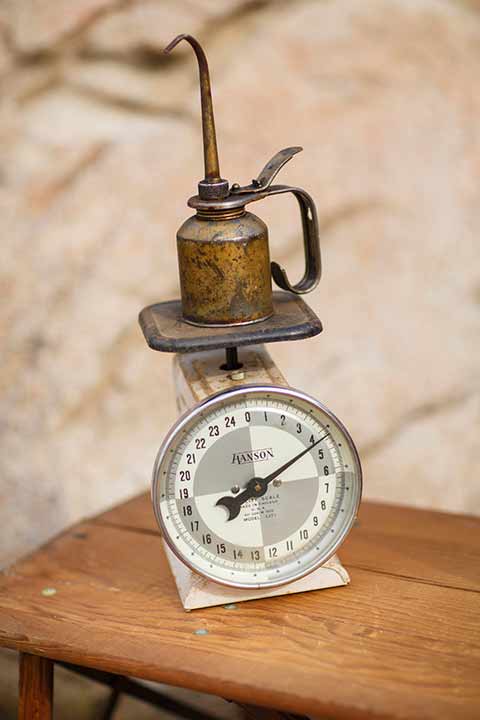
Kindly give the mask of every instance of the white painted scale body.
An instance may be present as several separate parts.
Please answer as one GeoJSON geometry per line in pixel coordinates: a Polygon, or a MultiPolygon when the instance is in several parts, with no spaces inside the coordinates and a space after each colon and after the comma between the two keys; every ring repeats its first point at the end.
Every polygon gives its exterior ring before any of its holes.
{"type": "Polygon", "coordinates": [[[362,483],[360,462],[352,440],[341,422],[319,402],[304,393],[285,387],[252,385],[229,390],[210,397],[180,418],[168,435],[159,452],[153,473],[152,496],[155,513],[165,539],[177,556],[195,571],[218,583],[243,588],[269,587],[291,582],[319,567],[336,551],[354,522],[360,500],[362,483]]]}

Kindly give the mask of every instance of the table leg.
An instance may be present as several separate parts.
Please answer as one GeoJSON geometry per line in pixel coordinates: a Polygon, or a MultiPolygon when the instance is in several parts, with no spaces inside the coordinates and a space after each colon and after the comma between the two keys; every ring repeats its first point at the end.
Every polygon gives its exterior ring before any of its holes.
{"type": "Polygon", "coordinates": [[[53,704],[53,661],[47,658],[21,653],[20,657],[19,680],[19,703],[18,720],[51,720],[53,704]]]}

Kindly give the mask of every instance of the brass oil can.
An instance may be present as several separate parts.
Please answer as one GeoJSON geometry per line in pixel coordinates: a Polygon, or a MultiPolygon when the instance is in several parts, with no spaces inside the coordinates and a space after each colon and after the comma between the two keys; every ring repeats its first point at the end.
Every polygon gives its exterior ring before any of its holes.
{"type": "Polygon", "coordinates": [[[188,200],[188,205],[196,210],[196,214],[186,220],[177,232],[177,246],[181,292],[182,318],[188,323],[205,327],[225,327],[261,322],[271,317],[273,313],[271,276],[280,288],[291,293],[302,294],[313,290],[319,282],[321,269],[317,213],[311,196],[300,188],[271,184],[281,167],[302,148],[294,147],[282,150],[273,157],[251,184],[242,187],[237,184],[230,186],[220,175],[209,71],[205,53],[196,39],[184,34],[175,38],[164,51],[168,53],[183,39],[192,46],[198,61],[200,82],[204,154],[205,178],[198,183],[198,194],[188,200]],[[269,196],[292,191],[300,206],[305,255],[305,270],[303,278],[292,286],[284,269],[270,259],[267,225],[260,218],[245,209],[246,205],[269,196]]]}

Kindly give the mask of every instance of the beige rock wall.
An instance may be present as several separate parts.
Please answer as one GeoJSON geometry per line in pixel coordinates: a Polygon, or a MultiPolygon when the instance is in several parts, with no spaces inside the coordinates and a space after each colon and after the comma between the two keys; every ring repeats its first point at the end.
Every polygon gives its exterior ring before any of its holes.
{"type": "MultiPolygon", "coordinates": [[[[205,43],[212,71],[223,176],[247,183],[277,149],[298,143],[306,149],[283,172],[283,181],[304,186],[316,199],[320,213],[325,274],[319,289],[308,299],[324,322],[325,333],[315,340],[272,346],[272,353],[291,383],[317,395],[346,422],[359,446],[364,465],[366,497],[459,511],[480,512],[478,370],[480,278],[478,239],[480,228],[480,22],[476,3],[426,0],[344,0],[259,2],[204,0],[3,0],[0,42],[0,70],[2,74],[0,212],[2,221],[0,330],[1,336],[0,562],[5,564],[75,520],[147,487],[155,451],[176,413],[169,373],[171,358],[148,350],[136,323],[137,312],[147,303],[178,296],[174,236],[189,211],[184,204],[202,173],[196,65],[186,46],[167,59],[160,49],[178,32],[192,32],[205,43]]],[[[303,259],[295,201],[277,197],[255,209],[270,225],[273,257],[300,274],[303,259]]]]}

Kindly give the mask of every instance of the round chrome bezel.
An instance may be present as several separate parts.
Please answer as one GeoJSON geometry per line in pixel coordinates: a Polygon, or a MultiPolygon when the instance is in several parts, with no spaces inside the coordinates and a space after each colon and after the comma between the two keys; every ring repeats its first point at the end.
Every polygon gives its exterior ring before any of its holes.
{"type": "Polygon", "coordinates": [[[182,414],[170,429],[159,448],[153,468],[152,479],[151,497],[155,516],[163,537],[170,549],[179,560],[193,571],[211,581],[224,586],[246,589],[271,588],[293,583],[318,569],[334,555],[349,533],[356,519],[362,495],[363,481],[360,459],[354,443],[347,429],[337,416],[322,403],[310,395],[296,389],[272,384],[246,384],[215,393],[182,414]],[[185,426],[218,404],[229,401],[235,397],[260,393],[275,393],[310,404],[321,411],[341,430],[347,442],[355,464],[355,474],[358,484],[358,495],[350,511],[350,515],[327,553],[320,554],[317,562],[306,569],[302,568],[298,573],[280,581],[263,582],[256,584],[221,579],[193,565],[174,543],[164,522],[160,510],[159,493],[161,480],[158,471],[173,441],[183,430],[185,426]]]}

